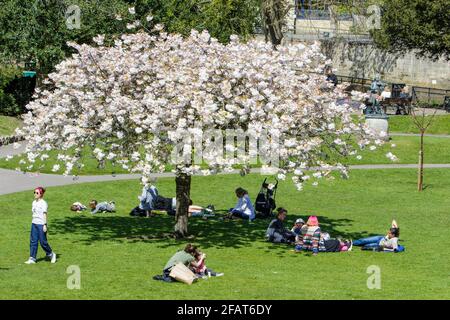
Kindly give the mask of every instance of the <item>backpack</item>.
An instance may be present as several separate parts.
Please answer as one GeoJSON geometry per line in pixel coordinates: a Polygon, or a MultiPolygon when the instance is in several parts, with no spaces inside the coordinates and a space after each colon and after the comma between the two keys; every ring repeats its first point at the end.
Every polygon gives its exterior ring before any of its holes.
{"type": "Polygon", "coordinates": [[[146,215],[146,214],[145,210],[140,209],[138,205],[136,208],[135,206],[135,208],[131,210],[130,215],[130,216],[137,217],[145,217],[146,215]]]}

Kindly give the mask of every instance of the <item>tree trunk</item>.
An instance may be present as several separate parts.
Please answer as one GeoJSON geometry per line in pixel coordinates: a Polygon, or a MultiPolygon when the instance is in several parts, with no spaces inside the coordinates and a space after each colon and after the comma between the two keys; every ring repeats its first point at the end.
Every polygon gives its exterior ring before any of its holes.
{"type": "Polygon", "coordinates": [[[424,152],[423,154],[424,148],[424,131],[421,131],[420,145],[419,158],[419,164],[418,183],[418,191],[422,191],[423,189],[423,177],[424,157],[424,152]]]}
{"type": "Polygon", "coordinates": [[[176,178],[176,223],[174,228],[175,236],[179,238],[185,238],[188,234],[188,213],[190,194],[191,180],[191,176],[183,173],[177,173],[176,178]]]}

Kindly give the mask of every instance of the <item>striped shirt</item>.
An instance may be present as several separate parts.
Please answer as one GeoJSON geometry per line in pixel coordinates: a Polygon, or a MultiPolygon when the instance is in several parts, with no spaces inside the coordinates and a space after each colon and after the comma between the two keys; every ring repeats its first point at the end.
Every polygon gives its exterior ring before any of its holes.
{"type": "MultiPolygon", "coordinates": [[[[302,249],[303,250],[312,251],[315,253],[319,252],[319,243],[321,235],[321,232],[320,227],[316,226],[306,226],[306,225],[301,229],[301,233],[298,237],[298,244],[302,249]]],[[[323,246],[323,241],[322,244],[323,246]]]]}

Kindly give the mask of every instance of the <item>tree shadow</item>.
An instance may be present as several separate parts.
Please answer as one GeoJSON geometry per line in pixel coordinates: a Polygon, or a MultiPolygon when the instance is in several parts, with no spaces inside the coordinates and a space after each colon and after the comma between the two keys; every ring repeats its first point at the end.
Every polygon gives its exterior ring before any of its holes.
{"type": "MultiPolygon", "coordinates": [[[[81,243],[86,246],[98,241],[113,241],[125,243],[153,243],[162,248],[179,247],[181,243],[192,242],[204,249],[213,248],[244,248],[257,241],[257,250],[262,250],[285,257],[287,251],[294,248],[286,244],[276,244],[265,242],[265,232],[271,219],[257,219],[252,222],[240,220],[221,221],[218,216],[205,220],[196,217],[189,219],[189,230],[193,237],[189,239],[175,240],[172,235],[174,220],[173,216],[161,215],[150,218],[142,218],[108,215],[110,216],[73,216],[57,219],[52,222],[53,232],[60,235],[76,235],[70,239],[75,243],[81,243]]],[[[335,219],[322,216],[318,216],[322,230],[328,232],[331,236],[356,239],[373,235],[365,232],[343,232],[337,230],[341,227],[351,227],[353,220],[347,219],[335,219]]],[[[285,226],[291,228],[291,221],[286,221],[285,226]]]]}

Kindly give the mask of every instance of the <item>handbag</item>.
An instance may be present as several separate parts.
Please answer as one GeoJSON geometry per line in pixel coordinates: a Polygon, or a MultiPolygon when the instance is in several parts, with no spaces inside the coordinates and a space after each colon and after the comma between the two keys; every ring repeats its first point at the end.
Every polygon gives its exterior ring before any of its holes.
{"type": "Polygon", "coordinates": [[[181,263],[177,263],[171,270],[169,276],[175,279],[180,282],[187,283],[185,284],[191,285],[197,278],[193,272],[187,267],[183,264],[181,263]]]}

